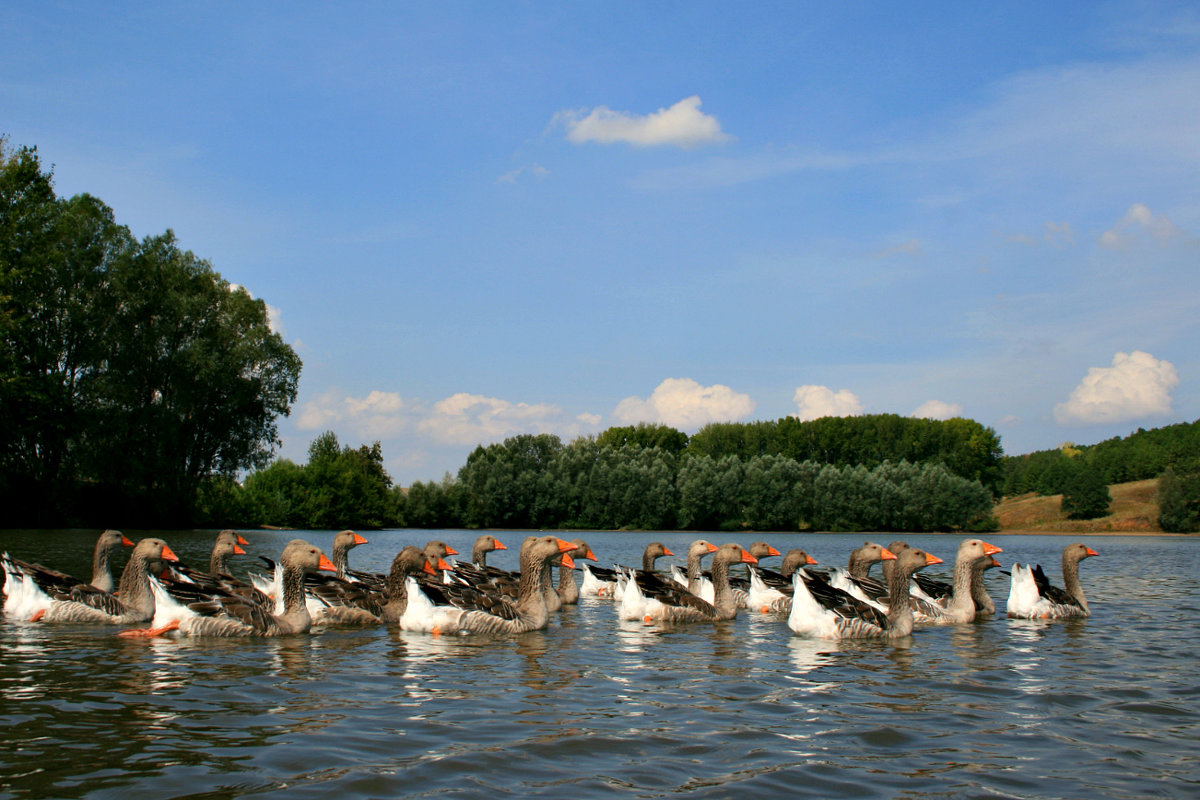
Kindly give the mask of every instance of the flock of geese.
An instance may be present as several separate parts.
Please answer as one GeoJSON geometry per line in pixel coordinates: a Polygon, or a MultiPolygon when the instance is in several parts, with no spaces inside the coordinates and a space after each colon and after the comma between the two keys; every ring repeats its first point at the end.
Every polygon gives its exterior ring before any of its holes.
{"type": "MultiPolygon", "coordinates": [[[[350,569],[348,552],[367,540],[351,530],[335,535],[331,560],[318,547],[298,538],[287,544],[277,562],[264,558],[266,572],[241,579],[230,573],[229,558],[245,554],[246,540],[231,529],[218,533],[207,571],[189,567],[159,538],[145,538],[135,544],[118,531],[103,532],[95,546],[91,582],[3,554],[5,615],[14,621],[90,623],[122,626],[121,636],[274,636],[308,632],[313,626],[388,625],[428,633],[514,634],[546,628],[553,613],[585,596],[611,600],[619,619],[652,625],[713,622],[735,618],[741,609],[782,618],[794,634],[815,638],[896,638],[910,635],[916,626],[964,623],[995,616],[997,608],[984,587],[983,573],[1000,565],[994,557],[1001,549],[977,538],[965,539],[958,547],[950,584],[919,574],[925,566],[944,563],[936,556],[897,540],[886,547],[869,541],[851,553],[847,568],[818,569],[816,560],[798,548],[783,554],[766,543],[714,545],[702,539],[689,545],[685,566],[656,571],[657,559],[675,554],[658,541],[645,546],[641,567],[589,565],[598,559],[584,540],[567,541],[553,535],[527,536],[519,549],[520,570],[510,571],[486,564],[488,553],[508,549],[491,533],[477,537],[470,561],[445,561],[459,553],[439,540],[401,549],[387,574],[350,569]],[[114,584],[110,561],[125,546],[133,549],[118,583],[114,584]],[[759,563],[768,557],[783,557],[778,572],[759,563]],[[870,573],[880,563],[881,580],[870,573]]],[[[1081,543],[1067,545],[1062,554],[1063,588],[1052,586],[1039,566],[1013,565],[1006,614],[1014,618],[1049,619],[1090,616],[1077,571],[1080,560],[1099,554],[1081,543]]]]}

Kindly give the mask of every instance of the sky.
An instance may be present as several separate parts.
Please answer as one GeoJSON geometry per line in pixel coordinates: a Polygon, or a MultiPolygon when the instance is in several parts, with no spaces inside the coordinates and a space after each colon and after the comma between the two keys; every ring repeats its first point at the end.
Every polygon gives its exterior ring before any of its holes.
{"type": "Polygon", "coordinates": [[[140,238],[173,229],[181,244],[267,304],[273,326],[304,360],[298,395],[276,454],[304,464],[310,442],[327,430],[349,447],[381,441],[387,471],[399,486],[455,474],[475,447],[526,433],[553,433],[566,442],[618,425],[661,422],[691,434],[708,423],[879,413],[976,420],[995,429],[1010,456],[1200,419],[1200,11],[1194,3],[435,2],[95,3],[8,3],[0,30],[0,130],[11,146],[36,145],[60,195],[95,194],[140,238]]]}

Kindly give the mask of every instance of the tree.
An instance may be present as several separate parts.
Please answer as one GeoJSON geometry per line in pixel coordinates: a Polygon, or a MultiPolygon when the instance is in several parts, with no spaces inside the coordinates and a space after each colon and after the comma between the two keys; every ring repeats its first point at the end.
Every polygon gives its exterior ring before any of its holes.
{"type": "Polygon", "coordinates": [[[1178,474],[1169,466],[1158,479],[1158,501],[1160,510],[1159,523],[1164,531],[1176,533],[1195,532],[1200,530],[1200,472],[1178,474]]]}
{"type": "Polygon", "coordinates": [[[1100,471],[1088,465],[1082,465],[1076,471],[1074,475],[1068,482],[1063,493],[1062,509],[1070,519],[1091,519],[1107,515],[1111,501],[1111,495],[1100,471]]]}
{"type": "Polygon", "coordinates": [[[596,443],[601,446],[619,449],[627,445],[642,448],[658,448],[675,455],[680,454],[688,445],[688,438],[686,434],[674,428],[660,424],[639,423],[633,426],[611,427],[597,436],[596,443]]]}

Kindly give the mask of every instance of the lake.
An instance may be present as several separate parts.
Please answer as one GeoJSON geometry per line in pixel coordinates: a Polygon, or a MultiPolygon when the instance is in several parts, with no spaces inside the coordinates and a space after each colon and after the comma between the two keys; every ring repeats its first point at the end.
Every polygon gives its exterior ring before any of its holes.
{"type": "MultiPolygon", "coordinates": [[[[170,798],[273,797],[637,798],[814,797],[1130,798],[1200,796],[1200,584],[1193,561],[1200,540],[1180,536],[991,536],[1002,564],[1040,562],[1058,585],[1061,547],[1081,539],[1101,554],[1080,566],[1093,617],[1057,622],[1008,620],[926,629],[893,643],[810,641],[793,636],[782,619],[743,611],[734,622],[666,630],[618,621],[611,601],[588,598],[554,616],[548,629],[506,639],[433,636],[387,629],[329,630],[272,640],[120,639],[113,628],[20,623],[0,618],[0,716],[7,738],[0,759],[0,798],[170,798]]],[[[704,535],[714,542],[765,540],[779,549],[801,546],[823,563],[844,565],[851,550],[865,540],[904,539],[947,560],[927,573],[947,576],[960,536],[865,534],[704,535]]],[[[0,531],[0,550],[87,578],[96,532],[32,533],[0,531]]],[[[384,572],[401,546],[440,537],[469,558],[475,531],[365,531],[369,543],[351,552],[352,567],[384,572]]],[[[695,533],[581,533],[603,563],[639,564],[642,547],[655,539],[682,555],[695,533]]],[[[250,553],[277,557],[286,541],[301,536],[329,551],[332,532],[246,532],[250,553]]],[[[206,567],[212,532],[158,532],[185,561],[206,567]]],[[[497,532],[510,551],[493,553],[488,562],[514,568],[522,532],[497,532]]],[[[1008,578],[992,569],[987,585],[1002,615],[1008,578]]],[[[256,558],[237,557],[237,573],[256,567],[256,558]]]]}

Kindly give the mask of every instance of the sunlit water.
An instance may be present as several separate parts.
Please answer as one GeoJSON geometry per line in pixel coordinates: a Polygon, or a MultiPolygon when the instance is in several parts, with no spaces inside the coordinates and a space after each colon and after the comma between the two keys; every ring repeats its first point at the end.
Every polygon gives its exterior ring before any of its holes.
{"type": "MultiPolygon", "coordinates": [[[[830,643],[797,639],[780,619],[745,612],[729,623],[662,630],[618,621],[611,602],[589,598],[555,616],[547,630],[506,639],[428,636],[385,629],[331,630],[273,640],[123,640],[110,628],[0,622],[0,718],[6,743],[0,755],[0,797],[209,798],[238,796],[337,797],[886,797],[1107,798],[1200,796],[1199,591],[1194,558],[1198,540],[1172,537],[1088,537],[1101,556],[1083,562],[1081,572],[1095,615],[1088,620],[1048,622],[1006,620],[918,631],[898,643],[830,643]]],[[[0,532],[3,550],[87,577],[95,532],[32,534],[0,532]]],[[[468,555],[474,532],[384,531],[351,553],[352,567],[383,571],[402,545],[440,537],[468,555]]],[[[639,564],[642,546],[654,538],[683,554],[689,534],[584,533],[603,563],[639,564]]],[[[1004,551],[1002,563],[1041,562],[1057,584],[1060,548],[1073,539],[1036,536],[990,536],[1004,551]]],[[[842,563],[864,535],[759,535],[782,550],[800,545],[825,563],[842,563]]],[[[329,550],[331,533],[252,532],[250,553],[275,556],[297,534],[329,550]]],[[[212,533],[162,533],[185,561],[205,566],[212,533]]],[[[907,540],[952,561],[959,537],[909,536],[907,540]]],[[[490,562],[511,567],[523,533],[501,533],[511,551],[493,553],[490,562]]],[[[1003,612],[1008,578],[991,571],[988,588],[1003,612]]],[[[254,558],[239,558],[241,572],[254,567],[254,558]]]]}

